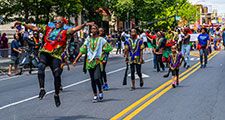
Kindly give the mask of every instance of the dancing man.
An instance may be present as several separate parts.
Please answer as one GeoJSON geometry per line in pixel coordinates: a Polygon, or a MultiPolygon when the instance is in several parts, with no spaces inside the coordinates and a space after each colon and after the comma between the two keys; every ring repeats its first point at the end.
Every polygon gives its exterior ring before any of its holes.
{"type": "Polygon", "coordinates": [[[50,26],[45,26],[40,29],[39,27],[28,24],[24,22],[19,22],[19,21],[15,23],[14,27],[22,25],[26,28],[31,30],[34,31],[41,31],[45,33],[44,36],[43,41],[44,39],[44,44],[39,53],[40,62],[38,66],[38,75],[40,90],[39,96],[40,100],[44,97],[46,93],[44,84],[45,80],[45,70],[47,66],[50,66],[52,72],[54,77],[55,95],[54,94],[55,103],[56,107],[59,107],[61,103],[60,100],[59,95],[61,80],[61,75],[62,71],[61,66],[61,56],[64,51],[66,47],[67,42],[67,38],[71,35],[88,25],[92,25],[93,23],[92,22],[83,24],[79,26],[68,29],[64,29],[64,24],[67,24],[68,22],[66,19],[61,16],[58,16],[53,23],[55,24],[50,26]]]}

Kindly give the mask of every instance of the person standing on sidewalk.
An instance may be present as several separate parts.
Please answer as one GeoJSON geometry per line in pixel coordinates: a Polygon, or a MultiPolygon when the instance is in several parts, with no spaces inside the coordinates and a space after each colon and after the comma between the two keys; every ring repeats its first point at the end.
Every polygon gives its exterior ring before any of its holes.
{"type": "Polygon", "coordinates": [[[182,49],[181,47],[182,54],[184,57],[184,68],[188,69],[190,66],[190,47],[191,49],[190,44],[190,36],[188,32],[190,30],[187,28],[185,28],[183,34],[184,32],[184,37],[182,39],[182,49]]]}
{"type": "Polygon", "coordinates": [[[21,45],[19,41],[19,36],[20,35],[16,34],[14,35],[14,39],[11,44],[11,60],[8,71],[8,75],[11,76],[12,74],[12,68],[13,64],[15,68],[15,73],[18,74],[17,65],[18,67],[19,61],[19,54],[23,53],[22,52],[22,51],[21,47],[20,49],[21,45]]]}
{"type": "Polygon", "coordinates": [[[83,54],[86,54],[87,56],[85,60],[86,64],[85,69],[89,71],[89,73],[91,80],[91,84],[94,96],[93,101],[93,103],[95,103],[103,100],[103,96],[102,85],[101,76],[103,61],[103,56],[105,53],[109,53],[113,49],[109,43],[104,38],[99,36],[99,29],[97,25],[95,23],[91,28],[91,36],[87,38],[82,46],[81,46],[79,55],[78,55],[73,63],[75,66],[77,62],[80,59],[83,54]],[[98,88],[99,94],[98,96],[97,88],[98,88]]]}
{"type": "Polygon", "coordinates": [[[61,58],[62,54],[65,50],[67,43],[67,38],[71,35],[85,27],[86,26],[94,24],[92,22],[83,24],[82,25],[67,29],[64,28],[64,25],[68,23],[68,22],[65,18],[61,16],[56,16],[52,26],[47,25],[39,28],[39,27],[24,23],[25,22],[16,22],[14,26],[11,28],[15,28],[17,26],[23,26],[27,29],[29,29],[33,31],[37,31],[37,32],[41,31],[45,33],[43,40],[44,40],[44,44],[39,53],[40,62],[38,66],[38,77],[40,89],[39,97],[41,101],[46,94],[45,87],[45,70],[47,66],[50,66],[54,79],[55,92],[54,97],[56,107],[59,107],[61,104],[59,95],[60,91],[61,77],[62,72],[61,65],[61,58]]]}
{"type": "Polygon", "coordinates": [[[210,38],[208,34],[207,35],[207,30],[206,28],[202,28],[201,31],[202,32],[198,37],[197,45],[199,46],[200,58],[201,68],[205,68],[207,64],[208,52],[208,47],[210,43],[210,38]],[[203,55],[204,57],[204,65],[203,62],[203,55]]]}
{"type": "Polygon", "coordinates": [[[126,63],[127,61],[130,65],[131,73],[131,79],[132,85],[131,90],[135,90],[135,68],[140,79],[140,87],[143,87],[144,83],[142,76],[141,67],[142,64],[144,63],[143,58],[143,51],[144,47],[143,40],[139,39],[137,33],[136,34],[136,29],[132,29],[131,32],[131,39],[130,37],[127,41],[126,40],[124,44],[125,46],[125,53],[126,63]]]}
{"type": "Polygon", "coordinates": [[[1,57],[2,55],[2,57],[6,56],[8,52],[8,47],[9,49],[8,44],[8,39],[6,35],[6,33],[3,33],[1,37],[0,35],[0,53],[1,51],[0,56],[1,57]],[[2,53],[3,54],[1,54],[1,53],[2,53]]]}

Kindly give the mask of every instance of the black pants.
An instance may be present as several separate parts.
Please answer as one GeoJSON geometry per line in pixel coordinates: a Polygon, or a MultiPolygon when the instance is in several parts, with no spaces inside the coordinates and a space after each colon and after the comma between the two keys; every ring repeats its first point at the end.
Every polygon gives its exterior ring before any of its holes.
{"type": "Polygon", "coordinates": [[[165,67],[162,61],[162,54],[156,54],[156,67],[157,67],[157,71],[160,71],[160,67],[161,67],[164,71],[165,67]],[[159,67],[159,66],[161,66],[159,67]]]}
{"type": "Polygon", "coordinates": [[[142,79],[141,66],[141,64],[137,64],[133,63],[131,65],[130,63],[131,75],[131,80],[135,80],[135,68],[136,66],[136,70],[138,75],[141,81],[142,79]]]}
{"type": "Polygon", "coordinates": [[[176,70],[171,70],[172,74],[172,76],[177,76],[178,78],[179,74],[179,69],[174,69],[176,70]]]}
{"type": "Polygon", "coordinates": [[[101,78],[103,82],[104,80],[104,83],[107,83],[107,77],[105,69],[107,64],[107,62],[106,62],[104,63],[103,64],[103,68],[101,72],[101,78]]]}
{"type": "Polygon", "coordinates": [[[203,62],[203,55],[204,57],[204,63],[206,66],[208,59],[208,49],[204,48],[200,49],[200,62],[202,66],[203,62]]]}
{"type": "Polygon", "coordinates": [[[100,94],[101,92],[102,94],[102,87],[101,74],[100,65],[97,65],[95,68],[91,69],[89,69],[89,72],[91,80],[91,84],[94,95],[97,95],[97,86],[100,94]]]}
{"type": "Polygon", "coordinates": [[[121,50],[122,52],[121,47],[118,46],[116,53],[117,55],[119,51],[119,54],[121,54],[121,50]]]}
{"type": "Polygon", "coordinates": [[[61,62],[61,60],[53,57],[50,54],[46,53],[41,53],[40,56],[40,62],[38,66],[38,76],[39,84],[40,88],[44,88],[45,80],[45,70],[48,65],[50,67],[54,78],[55,94],[59,95],[59,91],[61,83],[61,79],[62,69],[60,68],[61,62]]]}

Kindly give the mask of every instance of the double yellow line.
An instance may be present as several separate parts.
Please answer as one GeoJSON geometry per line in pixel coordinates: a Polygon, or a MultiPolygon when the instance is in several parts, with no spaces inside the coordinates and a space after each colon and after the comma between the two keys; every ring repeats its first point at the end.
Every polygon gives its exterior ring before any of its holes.
{"type": "MultiPolygon", "coordinates": [[[[172,79],[171,79],[160,86],[154,90],[147,94],[143,97],[126,108],[117,114],[113,117],[112,116],[111,120],[123,119],[122,118],[125,120],[129,120],[136,116],[138,114],[148,106],[163,95],[164,94],[169,91],[172,87],[171,85],[172,79]]],[[[196,71],[200,68],[200,61],[193,66],[181,74],[180,75],[180,82],[181,82],[187,78],[196,71]]],[[[213,53],[209,55],[209,60],[211,59],[219,53],[219,52],[214,51],[213,53]]]]}

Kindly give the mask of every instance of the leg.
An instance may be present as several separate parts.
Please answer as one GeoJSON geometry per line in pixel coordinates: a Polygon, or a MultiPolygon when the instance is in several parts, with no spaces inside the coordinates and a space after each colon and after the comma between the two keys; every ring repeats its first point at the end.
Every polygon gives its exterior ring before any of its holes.
{"type": "Polygon", "coordinates": [[[38,66],[38,77],[40,89],[44,89],[45,79],[45,73],[46,65],[42,62],[40,62],[38,66]]]}
{"type": "Polygon", "coordinates": [[[186,56],[185,52],[186,54],[185,49],[186,46],[184,45],[182,45],[181,50],[181,52],[184,57],[184,66],[183,67],[185,68],[187,64],[186,61],[186,56]]]}
{"type": "Polygon", "coordinates": [[[94,77],[94,73],[95,69],[91,69],[90,68],[89,73],[91,80],[91,84],[94,96],[97,96],[97,89],[94,77]]]}
{"type": "Polygon", "coordinates": [[[187,45],[186,49],[187,61],[187,68],[191,67],[190,66],[190,45],[187,45]]]}
{"type": "Polygon", "coordinates": [[[157,72],[160,72],[160,66],[159,68],[160,60],[159,61],[160,57],[157,53],[156,58],[156,64],[157,72]]]}
{"type": "Polygon", "coordinates": [[[176,84],[178,87],[179,83],[179,69],[177,69],[176,72],[176,84]]]}
{"type": "Polygon", "coordinates": [[[156,69],[157,63],[157,57],[155,53],[152,54],[154,55],[153,58],[154,69],[156,69]]]}
{"type": "Polygon", "coordinates": [[[141,68],[141,64],[136,64],[136,67],[137,73],[140,79],[140,87],[143,87],[144,83],[142,76],[141,68]]]}
{"type": "Polygon", "coordinates": [[[164,72],[165,70],[165,66],[162,61],[162,54],[160,54],[159,57],[158,61],[160,62],[160,66],[164,72]]]}
{"type": "Polygon", "coordinates": [[[103,88],[104,90],[108,90],[109,88],[107,82],[107,77],[105,69],[107,64],[107,62],[106,62],[104,63],[103,64],[103,69],[101,73],[101,79],[104,79],[101,81],[104,81],[103,88]]]}
{"type": "Polygon", "coordinates": [[[107,64],[107,62],[103,63],[103,66],[102,75],[104,83],[107,84],[107,78],[105,69],[107,64]]]}
{"type": "Polygon", "coordinates": [[[130,64],[131,73],[131,77],[132,87],[131,87],[133,91],[135,88],[135,66],[133,62],[132,64],[130,64]]]}
{"type": "Polygon", "coordinates": [[[166,78],[170,76],[169,75],[171,71],[171,69],[169,69],[167,74],[162,77],[166,78]]]}
{"type": "Polygon", "coordinates": [[[38,75],[39,85],[41,90],[44,90],[45,78],[45,70],[48,65],[49,62],[47,61],[51,61],[51,57],[50,57],[46,54],[40,54],[40,63],[38,65],[38,75]]]}
{"type": "Polygon", "coordinates": [[[208,50],[206,48],[204,51],[204,67],[206,67],[208,59],[208,50]]]}
{"type": "Polygon", "coordinates": [[[55,93],[57,95],[58,95],[60,91],[61,82],[61,78],[62,70],[60,66],[61,65],[61,61],[58,59],[54,59],[53,62],[53,64],[51,68],[52,68],[52,70],[54,78],[55,93]]]}
{"type": "Polygon", "coordinates": [[[199,54],[200,52],[200,57],[201,69],[203,66],[202,67],[203,63],[203,49],[200,49],[199,54]]]}
{"type": "Polygon", "coordinates": [[[57,59],[54,59],[53,57],[52,64],[51,66],[50,66],[53,71],[52,70],[54,78],[55,93],[54,97],[55,101],[56,108],[57,106],[58,108],[61,104],[59,96],[61,81],[61,75],[62,71],[61,66],[61,60],[57,59]]]}

